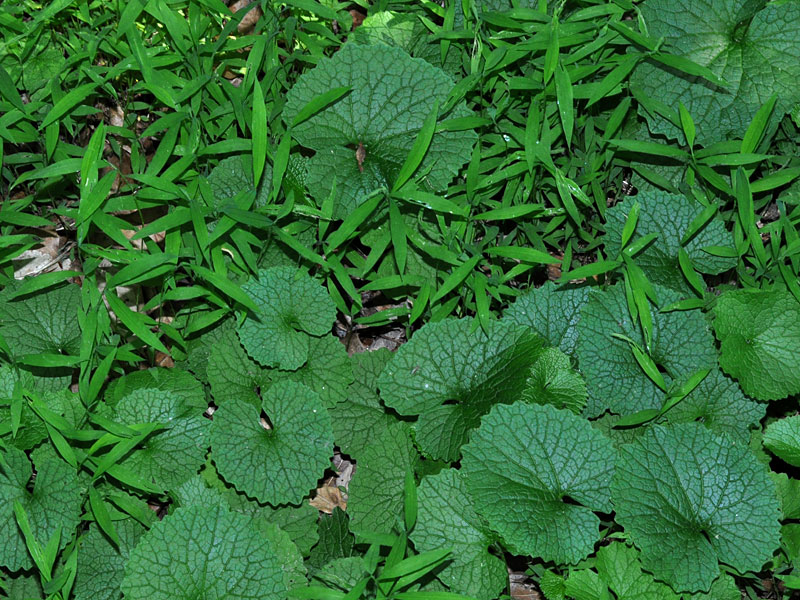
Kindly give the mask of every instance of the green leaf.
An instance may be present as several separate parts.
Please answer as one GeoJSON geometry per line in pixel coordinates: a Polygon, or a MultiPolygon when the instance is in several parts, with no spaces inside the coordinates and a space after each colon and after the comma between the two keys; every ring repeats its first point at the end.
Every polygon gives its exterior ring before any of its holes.
{"type": "Polygon", "coordinates": [[[80,353],[81,330],[78,321],[78,314],[81,309],[80,292],[79,285],[65,284],[26,297],[11,300],[7,298],[24,284],[17,283],[7,286],[0,294],[0,332],[17,356],[42,353],[76,355],[80,353]]]}
{"type": "Polygon", "coordinates": [[[60,527],[62,533],[60,548],[64,547],[70,540],[72,533],[80,522],[80,506],[83,490],[74,470],[61,460],[48,458],[41,461],[36,465],[36,474],[32,490],[27,489],[32,477],[32,466],[24,451],[8,446],[2,453],[4,463],[0,473],[0,525],[5,533],[0,540],[0,564],[12,571],[33,567],[23,536],[17,526],[13,508],[15,502],[19,503],[26,513],[33,536],[42,544],[51,539],[60,527]]]}
{"type": "Polygon", "coordinates": [[[763,443],[767,449],[787,463],[796,467],[800,465],[800,416],[797,415],[781,419],[769,425],[764,432],[763,443]]]}
{"type": "Polygon", "coordinates": [[[355,533],[391,533],[395,525],[402,527],[404,500],[404,479],[406,471],[414,466],[417,455],[405,424],[395,423],[370,442],[373,442],[357,456],[359,474],[349,485],[348,512],[351,519],[351,530],[355,533]]]}
{"type": "Polygon", "coordinates": [[[671,423],[699,422],[715,434],[726,434],[733,440],[742,445],[746,445],[750,438],[751,430],[756,427],[765,415],[766,407],[763,403],[755,402],[744,395],[736,382],[725,376],[720,370],[715,368],[688,395],[667,411],[665,417],[671,423]]]}
{"type": "Polygon", "coordinates": [[[599,519],[592,511],[611,512],[609,484],[614,467],[615,452],[609,440],[582,418],[570,412],[547,405],[534,405],[517,402],[511,405],[498,405],[482,420],[481,425],[463,449],[462,470],[476,509],[503,538],[514,553],[529,555],[562,564],[573,564],[589,555],[599,537],[599,519]]]}
{"type": "Polygon", "coordinates": [[[248,516],[230,512],[221,506],[194,506],[179,510],[154,525],[130,553],[130,558],[126,565],[122,588],[125,598],[133,600],[175,600],[196,598],[199,593],[208,600],[241,599],[285,600],[287,592],[281,558],[248,516]],[[213,564],[218,568],[204,568],[213,564]]]}
{"type": "Polygon", "coordinates": [[[120,587],[124,573],[125,565],[132,550],[146,530],[139,522],[131,518],[113,522],[120,540],[118,545],[112,545],[95,523],[82,538],[78,558],[78,566],[74,590],[76,600],[117,600],[121,593],[120,587]]]}
{"type": "Polygon", "coordinates": [[[565,583],[565,592],[567,596],[576,600],[611,600],[607,587],[601,580],[598,574],[591,570],[587,569],[580,569],[571,573],[565,583]]]}
{"type": "Polygon", "coordinates": [[[719,560],[740,572],[759,571],[779,544],[779,505],[764,465],[760,464],[745,446],[736,445],[726,436],[716,436],[696,422],[666,427],[654,426],[633,443],[622,447],[611,487],[617,519],[642,552],[641,559],[645,568],[679,592],[707,591],[719,574],[719,560]]]}
{"type": "Polygon", "coordinates": [[[503,322],[494,322],[486,335],[482,330],[471,332],[471,319],[448,319],[435,323],[428,323],[397,351],[380,376],[378,382],[384,402],[403,415],[420,415],[416,427],[416,440],[422,450],[431,457],[452,460],[458,459],[460,447],[494,403],[514,401],[524,389],[528,368],[542,350],[542,340],[522,327],[503,322]]]}
{"type": "Polygon", "coordinates": [[[569,74],[560,63],[555,71],[555,81],[558,109],[567,147],[571,145],[574,124],[573,93],[572,84],[569,74]]]}
{"type": "Polygon", "coordinates": [[[394,420],[385,410],[378,395],[378,376],[392,356],[388,349],[383,348],[375,351],[354,354],[352,358],[352,370],[354,381],[347,388],[345,398],[330,409],[335,442],[343,452],[356,457],[389,427],[394,420]]]}
{"type": "Polygon", "coordinates": [[[569,357],[556,348],[548,348],[543,351],[530,368],[530,373],[521,397],[527,402],[552,405],[560,409],[565,408],[579,414],[586,404],[587,396],[586,384],[581,375],[571,368],[569,357]]]}
{"type": "Polygon", "coordinates": [[[252,155],[247,154],[236,156],[232,156],[222,159],[212,170],[208,176],[208,183],[213,193],[214,204],[209,207],[213,210],[219,210],[244,191],[256,192],[255,208],[262,208],[268,204],[272,186],[272,167],[269,162],[265,162],[260,184],[255,187],[253,176],[254,172],[252,155]]]}
{"type": "Polygon", "coordinates": [[[77,106],[80,102],[87,99],[94,90],[98,87],[98,83],[88,83],[73,89],[61,98],[50,110],[39,125],[39,129],[42,130],[50,124],[55,122],[61,117],[77,106]]]}
{"type": "Polygon", "coordinates": [[[333,447],[330,419],[319,397],[313,390],[295,382],[285,381],[274,384],[264,395],[260,408],[266,413],[266,419],[261,420],[259,407],[244,401],[232,398],[215,412],[210,434],[213,459],[221,476],[247,495],[271,504],[297,503],[307,496],[330,463],[333,447]]]}
{"type": "Polygon", "coordinates": [[[401,166],[392,185],[392,192],[395,192],[404,186],[407,181],[414,175],[420,165],[430,146],[434,133],[439,112],[439,101],[435,100],[429,114],[425,119],[419,131],[409,152],[401,166]]]}
{"type": "MultiPolygon", "coordinates": [[[[347,86],[353,90],[338,101],[327,106],[292,130],[297,142],[317,152],[309,161],[307,183],[312,194],[320,203],[331,194],[334,179],[331,174],[336,173],[336,195],[333,218],[342,219],[363,202],[367,195],[379,188],[392,189],[433,105],[445,101],[453,84],[449,76],[429,63],[413,59],[402,49],[381,44],[369,46],[346,44],[333,57],[320,59],[315,68],[302,75],[287,95],[285,117],[290,123],[312,99],[329,90],[347,86]]],[[[444,189],[461,166],[469,159],[476,135],[473,131],[441,131],[434,134],[418,170],[425,175],[423,180],[434,192],[444,189]]],[[[473,116],[462,102],[451,111],[447,118],[473,116]]]]}
{"type": "Polygon", "coordinates": [[[532,288],[517,298],[504,314],[504,318],[514,323],[527,326],[535,333],[546,340],[550,345],[558,347],[567,354],[573,355],[578,338],[576,327],[580,316],[580,312],[588,297],[589,287],[558,287],[550,281],[540,287],[532,288]]]}
{"type": "Polygon", "coordinates": [[[311,551],[309,558],[309,564],[315,568],[319,568],[330,562],[340,558],[348,558],[355,554],[354,547],[355,539],[349,528],[349,519],[347,513],[336,507],[330,515],[320,514],[318,522],[319,542],[311,551]]]}
{"type": "MultiPolygon", "coordinates": [[[[767,3],[721,0],[649,0],[641,10],[652,38],[665,37],[664,50],[674,55],[676,59],[688,59],[726,80],[727,84],[689,76],[649,60],[640,63],[630,81],[646,94],[673,108],[681,101],[692,116],[697,128],[697,144],[704,145],[742,135],[763,103],[775,93],[778,98],[774,115],[778,119],[800,99],[800,94],[794,84],[800,76],[800,63],[787,58],[800,54],[800,6],[793,2],[767,3]]],[[[681,130],[658,115],[642,110],[653,133],[678,138],[681,130]]]]}
{"type": "Polygon", "coordinates": [[[257,80],[253,88],[253,104],[251,125],[253,166],[253,177],[254,185],[257,189],[261,181],[266,162],[268,141],[267,130],[267,118],[263,90],[259,82],[257,80]]]}
{"type": "Polygon", "coordinates": [[[334,103],[351,90],[349,86],[344,86],[335,88],[322,93],[312,99],[295,115],[291,125],[294,127],[310,118],[329,105],[334,103]]]}
{"type": "MultiPolygon", "coordinates": [[[[642,206],[633,240],[640,239],[651,234],[657,234],[657,238],[636,256],[635,261],[651,283],[665,286],[680,292],[691,291],[681,273],[679,265],[679,252],[682,246],[681,242],[695,219],[703,212],[703,206],[682,196],[659,191],[647,191],[637,195],[636,200],[629,198],[607,210],[606,234],[603,238],[607,254],[615,257],[620,251],[619,239],[623,230],[627,216],[636,204],[642,206]]],[[[711,256],[701,249],[707,246],[734,247],[732,236],[726,230],[723,222],[717,218],[713,218],[683,246],[691,259],[693,266],[702,273],[717,274],[735,267],[736,259],[711,256]]]]}
{"type": "Polygon", "coordinates": [[[720,342],[720,365],[726,373],[737,379],[745,393],[759,400],[777,400],[800,392],[800,372],[797,368],[797,357],[800,353],[800,304],[788,291],[777,289],[771,291],[751,289],[726,292],[719,297],[714,312],[714,327],[717,338],[720,342]]]}
{"type": "Polygon", "coordinates": [[[696,135],[696,127],[689,112],[681,101],[679,104],[679,115],[685,139],[689,148],[693,148],[696,135]]]}
{"type": "Polygon", "coordinates": [[[298,369],[308,360],[310,335],[321,336],[328,333],[336,317],[335,307],[326,290],[310,277],[296,269],[284,267],[275,267],[259,271],[258,278],[249,281],[241,287],[261,309],[257,314],[250,313],[238,329],[239,338],[250,356],[262,365],[287,369],[298,369]]]}
{"type": "Polygon", "coordinates": [[[348,400],[348,387],[353,381],[353,372],[350,359],[344,346],[338,338],[331,335],[319,338],[310,338],[308,359],[304,366],[295,371],[280,371],[274,370],[270,373],[274,382],[287,379],[302,383],[316,392],[326,408],[332,408],[335,404],[348,400]]]}
{"type": "Polygon", "coordinates": [[[232,399],[248,402],[257,406],[260,402],[258,394],[259,389],[266,391],[271,383],[272,378],[269,370],[262,367],[249,357],[240,343],[233,327],[229,323],[221,327],[217,338],[211,345],[208,356],[206,372],[212,395],[217,406],[222,406],[232,399]]]}
{"type": "MultiPolygon", "coordinates": [[[[625,415],[648,409],[661,409],[666,395],[643,371],[633,354],[628,342],[616,336],[631,339],[640,347],[644,346],[642,335],[629,313],[623,286],[617,285],[604,292],[591,292],[577,327],[578,334],[577,353],[579,367],[587,383],[589,398],[586,415],[598,416],[606,410],[625,415]]],[[[704,316],[697,311],[661,313],[653,310],[653,333],[649,357],[666,372],[662,373],[668,385],[673,380],[686,378],[701,369],[715,367],[717,358],[713,337],[704,316]]],[[[674,292],[656,286],[655,291],[664,306],[675,300],[674,292]]]]}
{"type": "Polygon", "coordinates": [[[604,583],[615,593],[618,600],[638,600],[644,598],[651,600],[679,600],[679,596],[663,583],[656,581],[650,573],[643,571],[638,551],[622,542],[615,542],[599,549],[597,553],[596,565],[597,571],[604,583]]]}
{"type": "Polygon", "coordinates": [[[210,422],[202,414],[208,408],[204,396],[200,393],[189,401],[184,397],[154,388],[141,388],[132,391],[119,400],[115,408],[116,420],[125,425],[144,423],[163,423],[168,427],[151,434],[143,445],[117,464],[163,489],[173,489],[193,476],[203,464],[207,432],[210,422]]]}
{"type": "Polygon", "coordinates": [[[417,525],[411,537],[417,550],[421,552],[448,548],[452,549],[452,561],[436,576],[452,590],[483,600],[493,600],[506,586],[507,572],[504,562],[488,552],[488,547],[494,540],[494,536],[477,512],[467,491],[463,475],[455,469],[447,469],[435,475],[424,477],[418,491],[419,513],[417,525]]]}
{"type": "Polygon", "coordinates": [[[178,397],[181,405],[202,412],[206,409],[203,387],[197,379],[189,373],[178,369],[160,368],[153,368],[146,370],[140,370],[129,373],[110,382],[105,395],[105,403],[112,408],[116,406],[122,398],[137,390],[144,389],[156,389],[166,394],[178,397]]]}

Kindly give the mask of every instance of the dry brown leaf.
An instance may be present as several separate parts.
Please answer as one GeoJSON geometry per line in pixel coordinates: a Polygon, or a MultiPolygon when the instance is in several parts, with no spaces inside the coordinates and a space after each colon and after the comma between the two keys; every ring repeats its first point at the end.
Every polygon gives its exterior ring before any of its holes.
{"type": "Polygon", "coordinates": [[[322,512],[330,515],[337,506],[342,510],[346,511],[347,504],[340,491],[334,484],[335,480],[331,478],[326,484],[316,490],[315,496],[309,503],[322,512]]]}

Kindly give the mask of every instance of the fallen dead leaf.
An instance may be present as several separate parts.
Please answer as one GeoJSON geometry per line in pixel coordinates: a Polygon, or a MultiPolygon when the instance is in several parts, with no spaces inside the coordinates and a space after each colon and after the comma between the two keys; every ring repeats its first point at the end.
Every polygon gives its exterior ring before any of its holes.
{"type": "Polygon", "coordinates": [[[322,512],[330,515],[337,506],[342,510],[346,512],[347,503],[338,487],[336,487],[334,478],[330,478],[326,483],[315,491],[315,496],[309,503],[322,512]]]}

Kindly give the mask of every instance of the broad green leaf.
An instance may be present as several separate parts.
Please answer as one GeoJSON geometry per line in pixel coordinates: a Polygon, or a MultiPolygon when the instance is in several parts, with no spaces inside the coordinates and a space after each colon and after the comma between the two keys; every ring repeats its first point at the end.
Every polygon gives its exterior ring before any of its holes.
{"type": "MultiPolygon", "coordinates": [[[[795,82],[800,76],[800,63],[790,58],[800,53],[800,6],[794,2],[762,3],[745,0],[649,0],[640,7],[651,37],[665,37],[664,50],[680,58],[693,61],[726,81],[729,85],[721,86],[700,77],[694,77],[648,60],[639,64],[630,81],[645,93],[674,108],[681,101],[692,116],[697,129],[697,143],[706,145],[733,137],[741,137],[762,104],[776,93],[778,98],[774,115],[780,119],[800,98],[795,82]]],[[[652,132],[678,138],[681,134],[679,128],[653,113],[643,111],[652,132]]]]}
{"type": "Polygon", "coordinates": [[[208,176],[208,182],[213,193],[215,204],[209,208],[215,210],[219,209],[239,194],[245,191],[252,191],[256,192],[255,208],[262,208],[268,204],[272,185],[272,168],[271,163],[265,161],[260,183],[256,189],[254,182],[253,157],[249,154],[233,156],[222,159],[211,171],[208,176]]]}
{"type": "MultiPolygon", "coordinates": [[[[578,334],[577,353],[579,368],[587,383],[589,398],[585,413],[589,416],[600,416],[606,409],[623,416],[647,409],[661,409],[666,396],[645,373],[637,361],[628,342],[618,338],[615,333],[631,340],[640,346],[644,346],[640,330],[631,319],[622,285],[616,285],[603,292],[591,291],[577,327],[578,334]]],[[[717,355],[712,334],[705,318],[697,311],[680,311],[665,313],[653,311],[653,334],[649,357],[664,370],[662,374],[668,385],[673,380],[681,380],[702,369],[716,367],[717,355]]],[[[662,305],[670,304],[676,298],[673,292],[655,285],[656,293],[662,305]]]]}
{"type": "MultiPolygon", "coordinates": [[[[350,87],[353,91],[293,128],[295,140],[317,153],[309,160],[307,183],[312,194],[321,202],[330,195],[336,174],[336,196],[333,218],[343,218],[363,202],[367,195],[380,188],[391,189],[434,102],[443,103],[453,85],[452,80],[441,70],[425,62],[413,59],[402,49],[381,44],[370,46],[347,44],[331,57],[320,60],[315,68],[302,75],[287,95],[285,114],[290,123],[307,103],[320,94],[337,87],[350,87]]],[[[419,168],[425,174],[424,181],[435,192],[447,186],[459,168],[469,159],[476,135],[473,131],[441,132],[435,133],[419,168]]],[[[449,118],[472,116],[462,103],[450,113],[449,118]]]]}
{"type": "Polygon", "coordinates": [[[567,354],[574,355],[578,335],[576,328],[580,315],[580,310],[588,298],[589,288],[557,287],[550,281],[540,287],[531,289],[516,299],[504,314],[504,319],[529,327],[537,334],[567,354]]]}
{"type": "Polygon", "coordinates": [[[215,412],[210,434],[213,459],[221,476],[250,497],[275,505],[300,502],[314,487],[328,465],[333,452],[333,440],[329,416],[316,392],[301,384],[289,381],[275,383],[263,396],[261,406],[267,418],[262,419],[259,408],[247,402],[231,398],[215,412]]]}
{"type": "Polygon", "coordinates": [[[210,348],[206,368],[205,368],[212,395],[217,406],[223,406],[231,399],[248,402],[254,405],[260,405],[258,390],[266,390],[271,383],[272,378],[269,370],[262,367],[249,357],[240,343],[234,329],[228,324],[221,327],[210,348]]]}
{"type": "Polygon", "coordinates": [[[714,310],[714,329],[720,344],[720,365],[726,373],[737,379],[745,393],[759,400],[777,400],[800,392],[800,371],[797,367],[797,357],[800,353],[800,304],[788,291],[747,289],[727,292],[720,296],[714,310]]]}
{"type": "Polygon", "coordinates": [[[419,510],[417,524],[410,538],[419,552],[452,548],[452,561],[436,576],[452,590],[483,600],[492,600],[506,587],[507,571],[504,562],[487,551],[489,545],[494,542],[495,537],[483,519],[479,516],[467,491],[463,475],[455,469],[447,469],[437,474],[425,477],[418,489],[419,510]]]}
{"type": "Polygon", "coordinates": [[[645,568],[679,592],[707,591],[719,574],[719,561],[741,572],[759,571],[779,544],[779,505],[765,466],[759,463],[746,446],[736,444],[728,437],[714,435],[696,422],[669,426],[653,426],[639,439],[621,448],[612,485],[612,494],[618,521],[642,552],[641,559],[645,568]]]}
{"type": "Polygon", "coordinates": [[[190,480],[175,492],[175,496],[181,505],[201,504],[210,497],[212,503],[220,503],[220,498],[231,510],[247,515],[254,521],[262,520],[276,524],[287,533],[303,555],[308,555],[310,550],[318,542],[317,525],[319,511],[306,502],[297,506],[286,505],[276,509],[266,504],[262,504],[238,491],[219,476],[209,458],[200,476],[205,484],[214,492],[210,495],[190,480]]]}
{"type": "Polygon", "coordinates": [[[353,590],[363,592],[365,585],[369,580],[366,562],[362,556],[350,556],[332,559],[313,574],[314,583],[321,582],[326,586],[318,588],[314,587],[296,589],[292,591],[290,598],[313,598],[319,600],[349,600],[360,596],[353,590]],[[349,596],[342,592],[338,589],[349,590],[349,596]]]}
{"type": "Polygon", "coordinates": [[[349,487],[348,510],[351,520],[351,530],[356,534],[373,532],[380,533],[391,533],[395,525],[401,526],[403,513],[404,479],[406,471],[416,463],[417,456],[406,425],[402,423],[395,423],[373,439],[371,445],[364,449],[358,457],[358,476],[353,479],[349,487]]]}
{"type": "MultiPolygon", "coordinates": [[[[0,423],[12,423],[12,408],[15,386],[20,395],[24,390],[38,392],[41,397],[42,405],[54,414],[65,416],[71,426],[76,425],[86,411],[77,395],[66,389],[51,389],[45,378],[38,378],[25,371],[16,369],[9,365],[2,365],[0,369],[0,423]]],[[[22,450],[30,450],[49,437],[46,424],[31,408],[28,402],[20,396],[20,424],[15,436],[0,434],[3,440],[22,450]]]]}
{"type": "Polygon", "coordinates": [[[321,336],[329,332],[336,315],[334,306],[325,289],[309,276],[296,269],[280,267],[259,271],[258,278],[248,281],[242,288],[262,310],[256,314],[249,314],[246,320],[238,328],[239,337],[248,354],[262,365],[292,370],[301,367],[308,359],[309,353],[310,335],[321,336]]]}
{"type": "Polygon", "coordinates": [[[518,403],[495,406],[463,449],[462,470],[476,509],[502,537],[514,553],[529,555],[562,564],[574,564],[590,554],[600,535],[598,518],[592,511],[611,512],[609,485],[614,468],[615,452],[609,440],[582,418],[566,410],[560,410],[548,405],[518,403]]]}
{"type": "Polygon", "coordinates": [[[36,475],[31,489],[27,488],[33,475],[31,462],[22,450],[8,446],[2,453],[4,464],[0,471],[0,526],[4,534],[0,539],[0,564],[12,571],[33,568],[23,536],[17,525],[13,508],[15,502],[19,502],[26,514],[34,537],[43,545],[52,538],[58,528],[62,531],[60,548],[68,543],[73,532],[80,522],[82,486],[73,469],[63,461],[53,458],[42,459],[36,466],[36,475]]]}
{"type": "MultiPolygon", "coordinates": [[[[379,43],[402,48],[412,57],[420,58],[437,67],[441,67],[446,73],[459,74],[461,67],[459,52],[448,52],[443,65],[441,60],[440,43],[414,14],[387,11],[371,12],[360,26],[356,28],[348,38],[348,42],[370,46],[379,43]]],[[[460,100],[468,90],[464,90],[456,100],[460,100]]]]}
{"type": "Polygon", "coordinates": [[[331,408],[338,403],[348,399],[348,387],[353,381],[353,373],[350,358],[345,347],[336,337],[330,335],[325,337],[309,339],[309,353],[307,362],[299,369],[295,371],[280,371],[274,370],[270,372],[274,382],[287,379],[302,383],[316,392],[327,409],[331,408]]]}
{"type": "Polygon", "coordinates": [[[188,403],[185,398],[173,393],[155,388],[139,388],[122,397],[115,407],[115,418],[123,425],[132,425],[143,423],[161,423],[166,425],[166,429],[160,429],[149,436],[143,445],[130,454],[118,464],[163,489],[173,489],[193,476],[203,464],[207,443],[206,436],[210,422],[202,415],[207,407],[203,394],[193,397],[188,403]]]}
{"type": "Polygon", "coordinates": [[[597,553],[596,565],[597,571],[604,583],[615,593],[618,600],[637,600],[645,598],[649,600],[679,600],[679,596],[672,591],[667,585],[656,581],[651,574],[643,571],[638,550],[621,542],[615,542],[599,549],[597,553]]]}
{"type": "Polygon", "coordinates": [[[81,332],[78,320],[78,314],[81,309],[80,287],[72,284],[66,284],[43,291],[27,297],[8,300],[8,295],[13,293],[18,284],[6,286],[0,295],[0,333],[10,345],[15,355],[45,353],[75,355],[80,354],[80,342],[81,332]]]}
{"type": "MultiPolygon", "coordinates": [[[[679,253],[682,239],[693,221],[704,210],[700,204],[683,196],[653,190],[641,193],[634,198],[629,198],[607,210],[606,234],[603,238],[607,254],[614,257],[621,251],[619,240],[627,215],[635,204],[639,204],[641,209],[633,242],[651,234],[657,234],[657,238],[635,256],[635,262],[651,283],[665,286],[680,292],[690,291],[679,267],[679,253]]],[[[684,246],[695,269],[703,273],[717,274],[735,267],[736,259],[716,257],[702,251],[706,246],[734,247],[732,235],[726,231],[723,221],[714,218],[684,246]]]]}
{"type": "Polygon", "coordinates": [[[577,600],[611,600],[611,597],[605,584],[597,573],[588,569],[580,569],[571,573],[565,582],[565,592],[567,597],[577,600]]]}
{"type": "Polygon", "coordinates": [[[715,434],[726,434],[738,443],[745,444],[749,441],[751,429],[758,426],[766,411],[766,405],[747,398],[742,392],[737,383],[724,375],[719,369],[715,368],[702,380],[692,392],[667,411],[665,417],[668,422],[673,423],[699,422],[715,434]]]}
{"type": "Polygon", "coordinates": [[[763,443],[767,449],[787,463],[796,467],[800,465],[800,416],[796,415],[781,419],[769,425],[764,432],[763,443]]]}
{"type": "Polygon", "coordinates": [[[520,397],[526,382],[528,369],[543,348],[542,340],[521,326],[495,321],[487,334],[482,331],[471,332],[470,319],[448,319],[435,323],[428,323],[397,351],[380,376],[378,382],[384,402],[403,415],[420,415],[416,427],[416,440],[423,452],[433,457],[452,461],[458,459],[460,446],[467,441],[470,433],[479,423],[482,416],[497,402],[509,403],[520,397]]]}
{"type": "Polygon", "coordinates": [[[199,381],[189,373],[177,369],[159,368],[135,371],[111,381],[105,394],[105,403],[112,408],[124,397],[139,389],[156,389],[167,394],[178,397],[182,406],[189,407],[202,413],[206,408],[203,388],[199,381]]]}
{"type": "MultiPolygon", "coordinates": [[[[783,515],[783,519],[796,519],[800,518],[800,480],[788,477],[785,473],[780,473],[770,472],[770,476],[776,486],[781,508],[783,515]]],[[[767,454],[767,461],[772,460],[767,454]]]]}
{"type": "Polygon", "coordinates": [[[347,558],[355,554],[354,546],[355,539],[349,528],[349,519],[347,513],[336,507],[330,515],[320,514],[318,522],[319,542],[311,551],[309,558],[309,564],[315,568],[319,568],[336,559],[347,558]]]}
{"type": "Polygon", "coordinates": [[[586,404],[587,396],[586,384],[581,375],[571,368],[569,357],[556,348],[548,348],[543,351],[530,368],[529,375],[521,398],[528,402],[552,405],[559,409],[565,408],[579,414],[586,404]]]}
{"type": "Polygon", "coordinates": [[[280,557],[271,543],[265,543],[264,536],[250,518],[217,506],[208,507],[194,506],[179,510],[154,525],[131,552],[125,570],[122,588],[125,598],[132,600],[186,600],[202,597],[208,600],[237,599],[268,600],[285,600],[287,591],[280,557]],[[216,568],[208,568],[212,563],[216,568]]]}
{"type": "Polygon", "coordinates": [[[94,523],[82,540],[78,557],[78,567],[74,589],[76,600],[117,600],[121,593],[120,587],[124,573],[125,565],[132,550],[146,530],[139,522],[132,518],[114,521],[114,526],[120,539],[119,545],[115,547],[94,523]]]}
{"type": "Polygon", "coordinates": [[[394,420],[386,411],[380,402],[377,379],[380,373],[393,355],[385,348],[374,351],[354,354],[352,358],[352,369],[354,380],[348,387],[344,399],[329,410],[331,417],[335,442],[343,452],[358,458],[363,450],[370,446],[373,442],[394,420]]]}

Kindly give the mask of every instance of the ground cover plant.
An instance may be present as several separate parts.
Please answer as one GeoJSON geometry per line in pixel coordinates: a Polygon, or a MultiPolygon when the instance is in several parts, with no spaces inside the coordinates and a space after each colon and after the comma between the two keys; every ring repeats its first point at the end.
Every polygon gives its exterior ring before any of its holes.
{"type": "Polygon", "coordinates": [[[763,0],[418,0],[243,0],[5,1],[0,12],[0,597],[76,599],[259,598],[446,600],[453,598],[578,600],[791,598],[800,595],[800,235],[800,0],[763,0]]]}

